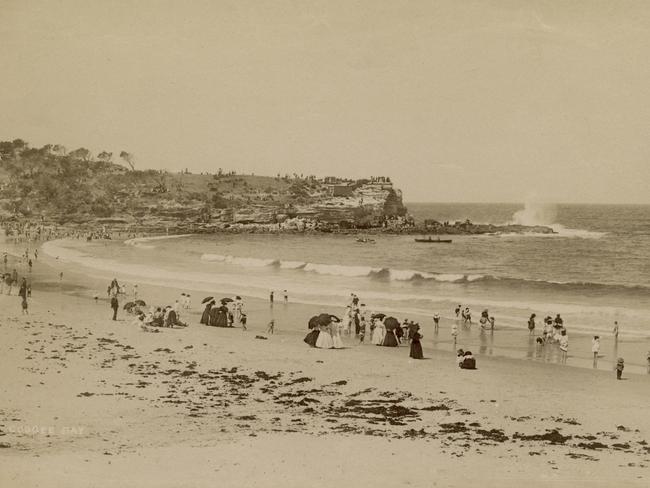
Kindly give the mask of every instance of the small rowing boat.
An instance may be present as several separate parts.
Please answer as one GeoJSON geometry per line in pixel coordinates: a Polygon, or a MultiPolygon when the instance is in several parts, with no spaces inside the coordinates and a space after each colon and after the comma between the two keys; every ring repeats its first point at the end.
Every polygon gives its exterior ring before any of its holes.
{"type": "Polygon", "coordinates": [[[429,238],[415,238],[415,242],[422,243],[452,243],[452,239],[442,239],[438,238],[434,239],[431,237],[427,237],[429,238]]]}

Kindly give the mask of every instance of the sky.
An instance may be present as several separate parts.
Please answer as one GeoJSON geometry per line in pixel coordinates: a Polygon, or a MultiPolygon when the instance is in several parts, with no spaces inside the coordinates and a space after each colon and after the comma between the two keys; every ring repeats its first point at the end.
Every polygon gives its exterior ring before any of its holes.
{"type": "Polygon", "coordinates": [[[572,203],[650,203],[650,3],[645,1],[418,1],[156,0],[29,0],[0,0],[0,140],[23,138],[35,146],[58,142],[71,149],[83,146],[94,151],[133,152],[137,167],[216,172],[217,168],[255,174],[295,173],[352,177],[387,175],[403,190],[405,201],[524,202],[534,194],[537,200],[572,203]]]}

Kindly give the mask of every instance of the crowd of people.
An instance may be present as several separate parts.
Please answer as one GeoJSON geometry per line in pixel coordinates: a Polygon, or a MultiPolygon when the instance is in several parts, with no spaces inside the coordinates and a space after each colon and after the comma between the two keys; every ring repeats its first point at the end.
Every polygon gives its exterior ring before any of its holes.
{"type": "Polygon", "coordinates": [[[217,327],[240,327],[244,330],[247,330],[247,316],[244,310],[244,302],[240,296],[236,296],[235,299],[227,298],[222,298],[217,306],[217,301],[212,297],[207,297],[202,301],[205,305],[200,321],[202,325],[217,327]]]}
{"type": "Polygon", "coordinates": [[[350,336],[354,335],[359,344],[366,342],[366,335],[368,334],[369,343],[378,346],[397,347],[407,340],[410,344],[410,357],[414,359],[423,359],[423,353],[421,343],[420,324],[405,319],[401,322],[394,317],[390,317],[382,313],[373,313],[369,311],[364,303],[360,303],[359,297],[351,293],[350,302],[346,307],[342,319],[334,315],[328,314],[322,314],[312,317],[308,323],[309,332],[303,341],[312,347],[322,349],[341,349],[345,347],[341,338],[343,334],[350,336]]]}

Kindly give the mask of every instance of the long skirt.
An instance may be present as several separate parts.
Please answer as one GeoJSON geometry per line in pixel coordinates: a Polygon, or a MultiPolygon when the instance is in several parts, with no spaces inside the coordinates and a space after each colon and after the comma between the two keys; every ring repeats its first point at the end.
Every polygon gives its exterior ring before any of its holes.
{"type": "Polygon", "coordinates": [[[336,349],[340,349],[344,347],[344,346],[339,333],[338,332],[333,334],[332,335],[332,341],[333,345],[332,347],[336,349]]]}
{"type": "Polygon", "coordinates": [[[305,344],[306,343],[311,347],[316,347],[316,343],[318,339],[319,333],[320,335],[320,330],[316,329],[309,332],[304,339],[305,344]]]}
{"type": "Polygon", "coordinates": [[[384,339],[382,344],[383,346],[392,347],[396,347],[398,346],[398,342],[396,337],[393,331],[389,330],[390,331],[386,331],[384,339]]]}
{"type": "Polygon", "coordinates": [[[414,359],[423,359],[423,353],[421,344],[419,340],[415,340],[411,342],[410,351],[410,357],[414,359]]]}
{"type": "Polygon", "coordinates": [[[329,349],[333,348],[333,344],[332,337],[330,333],[326,331],[321,331],[316,342],[316,347],[318,348],[329,349]]]}
{"type": "Polygon", "coordinates": [[[203,313],[201,318],[200,323],[203,324],[207,325],[209,323],[210,313],[210,309],[206,308],[203,313]]]}

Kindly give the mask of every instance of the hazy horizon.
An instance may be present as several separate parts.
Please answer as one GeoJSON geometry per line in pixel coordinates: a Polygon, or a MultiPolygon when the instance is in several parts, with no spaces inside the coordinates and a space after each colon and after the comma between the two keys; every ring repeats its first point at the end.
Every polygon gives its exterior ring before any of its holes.
{"type": "Polygon", "coordinates": [[[22,138],[36,146],[57,142],[71,149],[83,146],[96,153],[111,150],[117,163],[121,149],[135,154],[136,167],[215,173],[217,168],[270,176],[280,173],[356,178],[389,175],[410,203],[522,203],[532,198],[552,202],[596,204],[650,204],[650,150],[650,5],[644,2],[560,1],[427,2],[399,0],[390,2],[198,0],[186,2],[121,0],[116,2],[0,0],[4,21],[0,27],[3,89],[0,93],[0,140],[22,138]]]}

